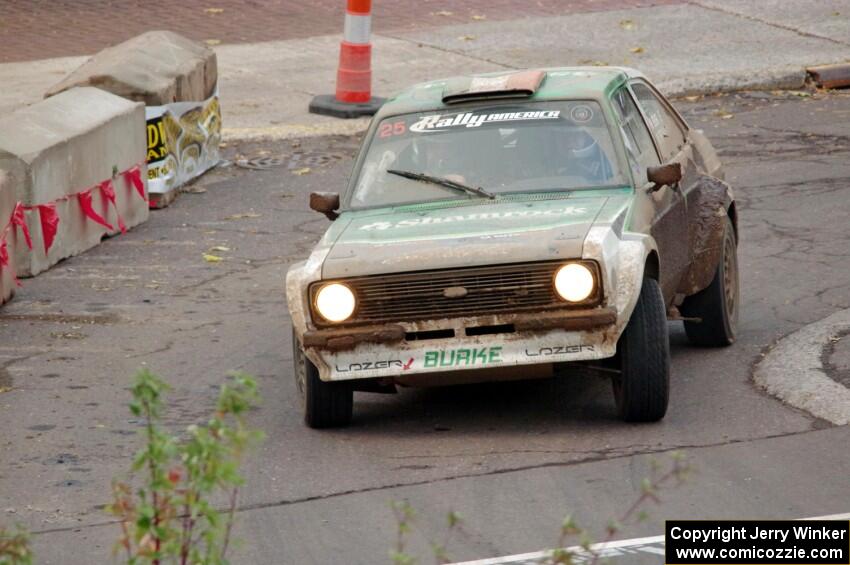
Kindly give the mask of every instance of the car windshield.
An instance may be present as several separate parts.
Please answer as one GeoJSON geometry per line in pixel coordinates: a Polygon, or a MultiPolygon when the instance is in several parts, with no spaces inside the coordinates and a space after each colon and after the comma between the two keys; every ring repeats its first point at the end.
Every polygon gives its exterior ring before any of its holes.
{"type": "Polygon", "coordinates": [[[393,205],[444,199],[475,198],[475,193],[454,190],[434,178],[485,190],[494,195],[519,192],[570,190],[606,186],[620,186],[628,183],[618,165],[609,131],[599,105],[590,101],[558,101],[469,108],[452,112],[436,111],[389,117],[378,124],[356,181],[350,205],[354,208],[393,205]]]}

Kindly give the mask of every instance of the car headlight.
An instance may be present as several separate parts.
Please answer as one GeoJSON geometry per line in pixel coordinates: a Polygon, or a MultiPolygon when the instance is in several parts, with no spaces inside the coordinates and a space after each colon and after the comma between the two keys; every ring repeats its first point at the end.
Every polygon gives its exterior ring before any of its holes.
{"type": "Polygon", "coordinates": [[[319,314],[326,320],[330,322],[341,322],[346,320],[351,317],[355,309],[356,303],[356,299],[351,289],[346,285],[339,283],[333,283],[323,286],[317,293],[315,299],[315,307],[319,314]]]}
{"type": "Polygon", "coordinates": [[[565,300],[569,302],[582,302],[591,296],[594,292],[596,283],[592,271],[584,265],[579,263],[569,263],[559,268],[555,275],[554,284],[556,292],[565,300]]]}

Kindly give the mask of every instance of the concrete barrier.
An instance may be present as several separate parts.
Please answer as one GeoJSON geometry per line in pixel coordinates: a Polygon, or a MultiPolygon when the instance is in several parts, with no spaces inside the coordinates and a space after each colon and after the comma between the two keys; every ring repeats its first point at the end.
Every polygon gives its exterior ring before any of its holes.
{"type": "Polygon", "coordinates": [[[94,86],[123,97],[146,104],[148,183],[151,207],[165,207],[176,197],[179,187],[217,164],[220,158],[218,146],[220,141],[221,119],[217,94],[217,61],[215,52],[204,45],[167,31],[151,31],[99,52],[48,91],[45,96],[51,96],[76,86],[94,86]]]}
{"type": "Polygon", "coordinates": [[[12,217],[17,202],[15,193],[7,179],[7,175],[0,170],[0,305],[12,298],[16,289],[16,272],[15,249],[18,231],[13,224],[12,217]]]}
{"type": "Polygon", "coordinates": [[[215,52],[204,45],[169,31],[150,31],[119,44],[102,50],[47,91],[46,98],[68,89],[79,86],[94,86],[128,99],[143,102],[148,106],[158,106],[181,101],[204,101],[215,93],[217,81],[217,61],[215,52]]]}
{"type": "Polygon", "coordinates": [[[0,169],[5,171],[18,199],[26,208],[26,221],[34,244],[31,252],[19,237],[15,248],[18,276],[33,276],[61,260],[82,252],[98,244],[102,238],[145,221],[150,213],[144,196],[146,179],[145,160],[145,122],[143,105],[96,88],[84,87],[69,90],[0,118],[0,169]],[[52,244],[48,241],[54,232],[52,244]]]}

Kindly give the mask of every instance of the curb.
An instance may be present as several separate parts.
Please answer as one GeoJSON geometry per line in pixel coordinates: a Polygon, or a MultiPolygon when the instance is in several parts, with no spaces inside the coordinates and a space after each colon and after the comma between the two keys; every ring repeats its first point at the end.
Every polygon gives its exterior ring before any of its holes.
{"type": "Polygon", "coordinates": [[[670,97],[680,97],[690,95],[701,95],[736,92],[752,90],[789,90],[800,89],[804,87],[807,74],[805,69],[801,68],[766,70],[728,74],[707,74],[655,81],[656,86],[666,95],[670,97]]]}
{"type": "Polygon", "coordinates": [[[333,121],[322,119],[316,119],[316,123],[310,124],[283,124],[264,127],[222,128],[222,140],[226,142],[266,140],[280,140],[337,135],[353,135],[361,133],[367,129],[370,122],[368,117],[348,120],[333,121]]]}
{"type": "MultiPolygon", "coordinates": [[[[703,95],[754,90],[792,90],[804,88],[808,72],[803,68],[787,68],[775,70],[762,70],[729,74],[710,74],[696,75],[653,81],[664,94],[672,98],[676,98],[693,95],[703,95]]],[[[370,122],[368,118],[348,120],[331,120],[316,117],[315,122],[283,124],[265,127],[222,128],[222,140],[226,142],[253,141],[267,140],[272,141],[334,135],[354,135],[362,133],[367,129],[370,122]]]]}
{"type": "Polygon", "coordinates": [[[753,377],[757,386],[788,404],[836,425],[850,425],[850,390],[828,377],[823,365],[822,354],[829,338],[850,328],[850,309],[845,309],[805,327],[779,340],[771,351],[756,365],[753,377]]]}

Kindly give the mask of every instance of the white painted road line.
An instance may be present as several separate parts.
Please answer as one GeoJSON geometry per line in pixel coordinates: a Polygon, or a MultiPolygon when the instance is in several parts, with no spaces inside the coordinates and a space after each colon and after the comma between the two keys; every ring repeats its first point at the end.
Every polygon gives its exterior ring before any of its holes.
{"type": "Polygon", "coordinates": [[[836,425],[850,424],[850,389],[829,378],[823,367],[822,353],[830,338],[850,328],[850,309],[840,311],[814,323],[810,324],[778,341],[776,345],[758,364],[754,372],[754,382],[772,395],[793,406],[836,425]]]}
{"type": "MultiPolygon", "coordinates": [[[[592,551],[609,560],[639,553],[647,553],[659,555],[664,555],[664,535],[653,536],[599,543],[591,545],[592,551]]],[[[451,565],[530,565],[541,562],[551,554],[552,550],[543,550],[534,552],[455,563],[451,565]]],[[[589,561],[592,555],[576,545],[567,549],[576,554],[575,563],[581,563],[589,561]]],[[[798,520],[850,520],[850,513],[802,518],[798,520]]]]}

